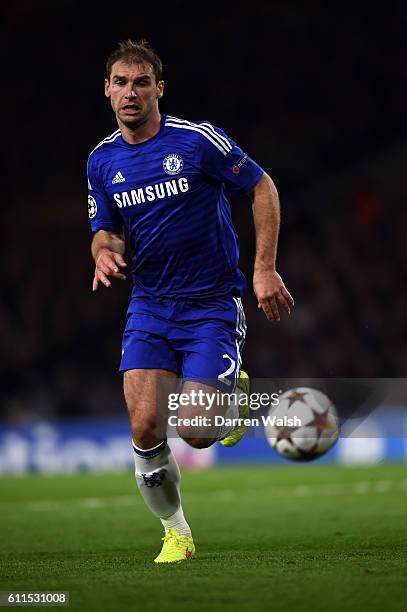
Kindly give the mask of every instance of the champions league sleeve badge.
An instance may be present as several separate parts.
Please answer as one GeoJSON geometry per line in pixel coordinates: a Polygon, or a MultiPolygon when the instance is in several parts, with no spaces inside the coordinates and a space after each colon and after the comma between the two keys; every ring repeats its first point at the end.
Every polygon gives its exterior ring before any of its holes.
{"type": "Polygon", "coordinates": [[[95,198],[89,194],[88,199],[88,214],[90,219],[92,219],[96,216],[97,212],[97,204],[95,198]]]}
{"type": "Polygon", "coordinates": [[[166,173],[170,175],[174,175],[178,174],[182,170],[184,163],[180,155],[176,154],[169,154],[164,158],[163,163],[163,168],[166,173]]]}

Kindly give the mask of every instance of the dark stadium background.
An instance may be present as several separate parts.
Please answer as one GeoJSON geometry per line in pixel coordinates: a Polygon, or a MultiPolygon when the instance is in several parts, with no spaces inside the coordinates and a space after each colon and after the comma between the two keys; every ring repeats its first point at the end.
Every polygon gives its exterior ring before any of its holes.
{"type": "Polygon", "coordinates": [[[286,2],[282,3],[190,3],[181,1],[138,3],[87,3],[63,0],[56,2],[3,2],[1,8],[3,33],[1,40],[3,77],[2,112],[2,205],[3,235],[0,313],[1,409],[3,420],[16,423],[35,417],[124,413],[120,377],[117,373],[122,332],[130,288],[129,283],[91,294],[92,266],[87,209],[85,168],[88,152],[117,126],[102,91],[106,57],[121,39],[146,37],[163,59],[166,88],[161,110],[188,119],[207,119],[220,126],[270,173],[280,193],[282,216],[278,268],[297,303],[290,319],[284,316],[279,324],[270,324],[258,311],[251,287],[254,235],[249,199],[233,197],[233,214],[241,242],[241,266],[250,284],[244,300],[250,330],[244,356],[245,368],[256,377],[404,377],[407,370],[406,230],[407,226],[405,163],[407,152],[406,89],[407,4],[400,2],[348,4],[286,2]]]}

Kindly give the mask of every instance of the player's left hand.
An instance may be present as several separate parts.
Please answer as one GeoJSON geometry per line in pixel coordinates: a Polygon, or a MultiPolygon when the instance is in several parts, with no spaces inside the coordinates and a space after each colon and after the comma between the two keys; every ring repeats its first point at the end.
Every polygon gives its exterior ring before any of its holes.
{"type": "Polygon", "coordinates": [[[255,270],[253,280],[253,286],[258,302],[258,308],[263,310],[268,320],[273,321],[280,321],[279,305],[281,305],[289,316],[294,305],[294,299],[286,288],[280,275],[274,270],[255,270]]]}

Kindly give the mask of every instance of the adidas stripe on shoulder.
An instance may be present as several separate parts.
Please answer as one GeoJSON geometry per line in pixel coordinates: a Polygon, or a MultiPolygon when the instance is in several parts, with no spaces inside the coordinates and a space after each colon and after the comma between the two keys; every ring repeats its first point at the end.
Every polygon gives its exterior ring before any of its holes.
{"type": "Polygon", "coordinates": [[[94,151],[103,145],[114,141],[121,133],[120,130],[117,130],[111,134],[104,139],[95,146],[90,153],[89,156],[90,157],[94,151]]]}
{"type": "Polygon", "coordinates": [[[166,126],[189,130],[197,132],[204,136],[208,140],[225,156],[232,150],[232,145],[228,139],[224,135],[220,134],[212,124],[208,122],[196,123],[174,117],[170,115],[166,116],[165,125],[166,126]]]}
{"type": "Polygon", "coordinates": [[[121,133],[120,130],[117,130],[111,134],[104,139],[95,146],[89,154],[87,162],[88,180],[88,188],[89,190],[93,190],[92,184],[91,184],[89,176],[89,172],[92,154],[100,147],[104,144],[107,144],[114,141],[121,133]]]}

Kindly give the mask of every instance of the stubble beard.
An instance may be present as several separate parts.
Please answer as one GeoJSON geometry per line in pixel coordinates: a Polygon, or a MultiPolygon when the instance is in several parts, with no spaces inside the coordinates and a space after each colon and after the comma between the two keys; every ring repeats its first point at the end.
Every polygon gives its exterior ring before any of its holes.
{"type": "Polygon", "coordinates": [[[144,112],[140,116],[132,118],[132,117],[125,118],[117,117],[120,121],[125,127],[131,131],[136,131],[140,127],[146,123],[148,119],[149,111],[148,109],[144,109],[144,112]]]}
{"type": "Polygon", "coordinates": [[[146,117],[140,117],[140,118],[132,120],[131,119],[125,120],[121,119],[121,123],[128,129],[132,131],[135,131],[144,124],[146,123],[147,119],[146,117]]]}

